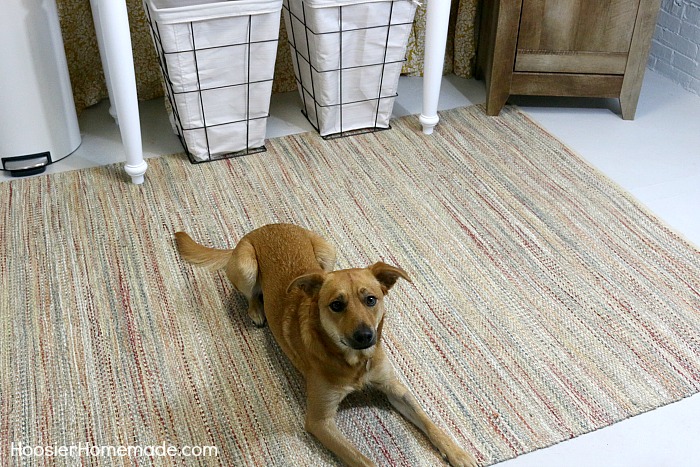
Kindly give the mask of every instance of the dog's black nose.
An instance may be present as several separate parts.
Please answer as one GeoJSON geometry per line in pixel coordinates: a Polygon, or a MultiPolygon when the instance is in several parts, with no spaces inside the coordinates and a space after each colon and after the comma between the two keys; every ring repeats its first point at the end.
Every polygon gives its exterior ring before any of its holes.
{"type": "Polygon", "coordinates": [[[369,327],[364,325],[356,329],[352,336],[352,347],[357,350],[360,350],[368,348],[375,344],[375,339],[376,339],[374,331],[369,327]]]}

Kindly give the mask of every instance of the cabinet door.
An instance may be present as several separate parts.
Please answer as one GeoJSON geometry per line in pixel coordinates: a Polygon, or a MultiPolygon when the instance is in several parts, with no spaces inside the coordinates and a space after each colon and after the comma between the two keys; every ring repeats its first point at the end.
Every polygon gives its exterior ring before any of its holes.
{"type": "Polygon", "coordinates": [[[620,74],[624,73],[640,0],[523,0],[516,56],[515,71],[609,74],[620,74]]]}

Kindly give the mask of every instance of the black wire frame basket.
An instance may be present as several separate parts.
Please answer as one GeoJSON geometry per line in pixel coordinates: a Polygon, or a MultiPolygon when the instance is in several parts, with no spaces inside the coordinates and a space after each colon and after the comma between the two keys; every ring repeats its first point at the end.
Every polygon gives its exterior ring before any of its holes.
{"type": "MultiPolygon", "coordinates": [[[[192,45],[191,49],[168,52],[164,50],[159,24],[153,18],[146,2],[143,3],[146,16],[156,49],[170,111],[175,121],[174,129],[191,163],[195,164],[265,152],[267,149],[264,144],[251,147],[250,143],[251,137],[250,122],[261,121],[264,126],[269,115],[269,111],[261,116],[251,116],[250,102],[251,96],[251,85],[266,83],[272,83],[272,78],[255,81],[247,80],[243,82],[209,88],[202,87],[200,79],[200,69],[197,57],[199,52],[220,48],[240,46],[247,48],[247,64],[246,77],[250,77],[251,55],[251,50],[255,44],[278,43],[278,38],[258,41],[251,41],[252,22],[253,15],[247,15],[248,27],[248,39],[244,42],[227,44],[214,47],[197,47],[197,40],[195,32],[194,22],[189,22],[192,45]],[[225,88],[237,88],[245,87],[246,108],[244,117],[223,122],[207,123],[206,116],[206,108],[203,98],[203,94],[209,91],[216,91],[225,88]],[[172,54],[192,54],[196,73],[196,89],[191,91],[176,91],[171,76],[166,56],[172,54]],[[215,128],[234,124],[245,124],[245,147],[240,150],[224,151],[212,155],[209,134],[215,128]],[[196,93],[201,114],[202,125],[190,126],[183,124],[183,118],[175,96],[196,93]],[[197,158],[189,147],[185,136],[186,132],[203,132],[207,158],[197,158]]],[[[270,67],[275,67],[273,61],[270,67]]]]}
{"type": "Polygon", "coordinates": [[[393,22],[395,10],[394,6],[395,2],[408,0],[394,0],[390,1],[388,16],[381,24],[364,27],[344,29],[342,17],[344,6],[337,6],[339,18],[339,29],[331,32],[315,32],[308,26],[307,17],[307,5],[301,0],[301,17],[294,13],[287,3],[283,3],[283,11],[290,17],[287,24],[288,42],[294,59],[296,81],[301,94],[302,102],[302,113],[317,132],[321,133],[319,121],[319,112],[336,106],[338,115],[340,131],[329,134],[322,135],[322,139],[332,139],[369,133],[391,129],[391,125],[383,126],[378,125],[380,113],[380,104],[384,101],[391,100],[393,107],[393,101],[398,95],[395,89],[389,94],[381,94],[384,88],[387,66],[402,64],[406,61],[405,54],[401,60],[387,60],[387,53],[392,28],[400,26],[413,26],[413,14],[410,21],[403,21],[393,22]],[[386,28],[384,48],[384,56],[382,61],[354,66],[343,66],[343,39],[345,33],[378,28],[386,28]],[[381,67],[376,95],[364,99],[347,101],[343,100],[343,76],[345,72],[359,68],[376,67],[381,67]],[[318,70],[307,57],[311,57],[310,42],[318,40],[322,36],[328,34],[337,34],[339,38],[338,43],[338,68],[318,70]],[[365,102],[374,102],[374,121],[368,121],[367,127],[359,128],[345,129],[343,119],[344,107],[359,104],[365,102]],[[322,104],[317,97],[314,79],[314,73],[319,76],[325,73],[338,73],[339,88],[338,92],[339,100],[337,104],[322,104]],[[307,37],[305,50],[299,50],[294,40],[295,34],[293,17],[305,28],[304,32],[307,37]],[[310,69],[309,79],[302,79],[301,62],[310,69]],[[313,108],[307,102],[306,96],[310,97],[313,108]],[[311,114],[317,117],[312,119],[311,114]]]}

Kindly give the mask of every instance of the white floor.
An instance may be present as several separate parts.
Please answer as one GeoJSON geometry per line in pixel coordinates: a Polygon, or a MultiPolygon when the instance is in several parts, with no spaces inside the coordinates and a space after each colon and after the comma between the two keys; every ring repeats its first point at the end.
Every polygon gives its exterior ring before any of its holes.
{"type": "MultiPolygon", "coordinates": [[[[511,99],[542,125],[627,190],[673,228],[695,244],[700,244],[700,97],[687,92],[649,69],[646,74],[635,121],[622,121],[616,101],[601,99],[516,98],[511,99]]],[[[668,467],[700,466],[700,394],[685,400],[581,437],[502,463],[499,467],[655,466],[668,467]]],[[[51,173],[124,161],[118,129],[109,116],[107,102],[83,111],[80,121],[83,142],[76,152],[49,167],[46,173],[51,173]]],[[[140,103],[145,156],[149,157],[182,151],[179,141],[171,132],[161,100],[140,103]]],[[[271,137],[312,130],[300,112],[296,92],[274,96],[267,133],[271,137]]],[[[484,86],[481,82],[448,76],[443,81],[440,103],[442,109],[484,102],[484,86]]],[[[421,113],[421,78],[400,78],[399,97],[394,108],[395,116],[421,113]]],[[[12,179],[2,171],[0,182],[12,179]]]]}

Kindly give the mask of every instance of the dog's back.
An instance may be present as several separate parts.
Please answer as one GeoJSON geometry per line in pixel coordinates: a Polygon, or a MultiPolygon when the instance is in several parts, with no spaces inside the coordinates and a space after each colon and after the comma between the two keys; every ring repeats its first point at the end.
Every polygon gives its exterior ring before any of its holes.
{"type": "MultiPolygon", "coordinates": [[[[294,225],[284,224],[276,224],[263,227],[252,232],[245,237],[253,246],[256,252],[258,267],[258,279],[264,299],[264,312],[269,326],[276,340],[295,365],[301,370],[305,359],[299,353],[302,340],[300,320],[306,320],[298,315],[301,311],[298,299],[291,296],[287,290],[291,282],[299,276],[312,271],[332,271],[335,261],[335,249],[320,236],[310,231],[294,225]]],[[[295,290],[290,293],[294,295],[299,292],[295,290]]]]}
{"type": "Polygon", "coordinates": [[[324,269],[331,270],[335,261],[335,253],[333,248],[319,236],[308,230],[298,226],[289,224],[272,224],[264,226],[249,233],[243,238],[251,243],[255,251],[258,268],[258,280],[262,286],[263,297],[281,297],[285,295],[287,287],[296,277],[311,270],[324,269]]]}

